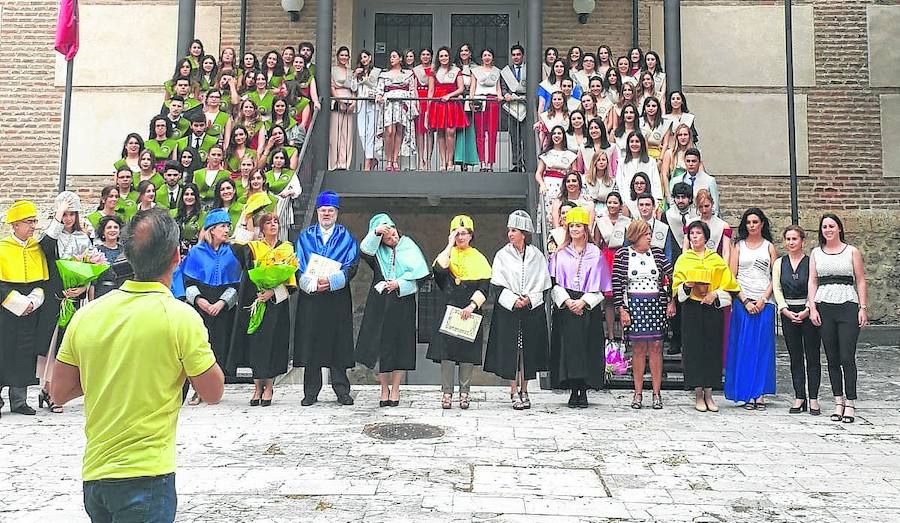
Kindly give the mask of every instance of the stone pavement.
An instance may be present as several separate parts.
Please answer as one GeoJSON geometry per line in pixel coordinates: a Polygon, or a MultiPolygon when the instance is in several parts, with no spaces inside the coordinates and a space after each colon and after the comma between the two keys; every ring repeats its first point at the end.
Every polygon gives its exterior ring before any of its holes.
{"type": "MultiPolygon", "coordinates": [[[[247,385],[229,385],[221,405],[183,408],[178,429],[178,521],[481,522],[566,522],[624,520],[695,521],[900,521],[900,352],[895,347],[871,346],[860,348],[861,388],[857,424],[831,423],[827,372],[822,388],[824,416],[788,415],[790,395],[785,353],[779,352],[779,393],[766,412],[746,412],[717,396],[722,410],[718,414],[694,412],[690,393],[664,390],[664,411],[630,409],[630,391],[591,392],[592,407],[584,411],[565,408],[567,395],[534,389],[532,410],[517,413],[509,407],[506,389],[486,387],[474,390],[471,410],[440,410],[438,387],[410,387],[403,392],[400,408],[377,408],[378,387],[354,387],[355,407],[339,407],[327,389],[316,406],[300,407],[301,386],[278,386],[273,407],[249,407],[247,385]],[[422,423],[443,430],[443,437],[390,442],[370,437],[363,430],[383,423],[422,423]]],[[[4,412],[0,425],[0,522],[86,521],[81,502],[82,408],[79,400],[57,416],[44,411],[31,418],[4,412]]]]}

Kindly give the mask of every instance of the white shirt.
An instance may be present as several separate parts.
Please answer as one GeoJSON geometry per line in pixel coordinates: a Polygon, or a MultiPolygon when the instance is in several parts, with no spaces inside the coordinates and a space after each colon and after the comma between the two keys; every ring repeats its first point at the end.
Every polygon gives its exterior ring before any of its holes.
{"type": "Polygon", "coordinates": [[[322,236],[323,244],[327,244],[330,238],[334,231],[334,226],[333,223],[330,227],[326,228],[320,225],[320,231],[322,236]]]}

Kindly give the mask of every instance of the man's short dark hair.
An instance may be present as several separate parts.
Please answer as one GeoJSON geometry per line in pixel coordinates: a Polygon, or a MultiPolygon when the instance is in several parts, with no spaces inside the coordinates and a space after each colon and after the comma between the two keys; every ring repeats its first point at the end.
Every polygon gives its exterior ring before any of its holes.
{"type": "Polygon", "coordinates": [[[701,154],[699,150],[699,149],[693,147],[688,149],[687,149],[685,153],[685,157],[690,156],[695,156],[699,159],[701,159],[701,154]]]}
{"type": "Polygon", "coordinates": [[[308,41],[304,41],[299,43],[298,47],[298,51],[303,49],[305,47],[310,49],[312,55],[316,54],[315,53],[315,48],[312,42],[308,41]]]}
{"type": "Polygon", "coordinates": [[[174,85],[177,85],[178,82],[183,81],[187,82],[190,86],[191,80],[189,77],[184,76],[180,76],[176,78],[174,82],[174,85]]]}
{"type": "Polygon", "coordinates": [[[677,182],[673,187],[671,192],[673,197],[682,196],[686,197],[692,201],[693,199],[693,193],[692,188],[689,184],[682,182],[677,182]]]}
{"type": "Polygon", "coordinates": [[[179,246],[179,229],[176,223],[167,210],[156,207],[151,209],[138,212],[127,226],[122,237],[126,257],[133,267],[135,281],[155,281],[162,277],[171,267],[173,256],[179,246]]]}
{"type": "Polygon", "coordinates": [[[655,199],[652,194],[648,192],[644,192],[644,193],[639,194],[635,200],[637,202],[639,202],[644,199],[648,199],[652,202],[650,203],[655,203],[655,199]]]}
{"type": "Polygon", "coordinates": [[[183,105],[185,101],[183,97],[179,95],[175,95],[171,97],[170,102],[170,103],[176,101],[181,102],[183,105]]]}
{"type": "Polygon", "coordinates": [[[176,161],[172,160],[167,160],[164,165],[163,173],[164,173],[170,170],[174,170],[180,173],[182,169],[182,167],[180,163],[176,161]]]}
{"type": "Polygon", "coordinates": [[[510,47],[510,55],[514,51],[518,50],[525,54],[525,49],[522,45],[518,44],[515,44],[510,47]]]}

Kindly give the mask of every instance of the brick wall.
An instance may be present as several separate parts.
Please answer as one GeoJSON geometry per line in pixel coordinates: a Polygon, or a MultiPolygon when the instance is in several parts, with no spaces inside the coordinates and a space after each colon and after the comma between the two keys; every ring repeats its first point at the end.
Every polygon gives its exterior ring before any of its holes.
{"type": "MultiPolygon", "coordinates": [[[[596,53],[598,47],[604,44],[609,45],[613,51],[612,60],[621,55],[625,55],[632,45],[632,0],[605,0],[597,2],[595,11],[589,16],[587,24],[579,24],[570,0],[544,0],[543,44],[545,48],[549,46],[557,47],[563,57],[574,44],[582,47],[583,51],[596,53]]],[[[640,3],[639,25],[639,38],[645,51],[648,45],[650,32],[649,2],[644,1],[640,3]]]]}

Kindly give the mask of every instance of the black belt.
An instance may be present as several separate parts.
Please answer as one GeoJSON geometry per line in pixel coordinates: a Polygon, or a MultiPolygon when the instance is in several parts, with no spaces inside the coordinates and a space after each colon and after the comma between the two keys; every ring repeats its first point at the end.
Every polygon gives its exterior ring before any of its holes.
{"type": "Polygon", "coordinates": [[[852,276],[838,275],[831,275],[829,276],[822,276],[818,278],[818,285],[834,285],[838,284],[853,285],[854,283],[854,279],[852,276]]]}

